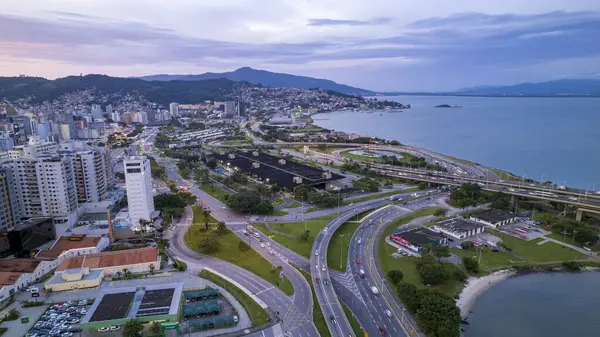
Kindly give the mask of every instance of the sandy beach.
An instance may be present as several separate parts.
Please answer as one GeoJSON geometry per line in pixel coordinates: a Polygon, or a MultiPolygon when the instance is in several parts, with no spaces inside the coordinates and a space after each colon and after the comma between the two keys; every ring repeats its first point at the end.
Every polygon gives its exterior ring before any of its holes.
{"type": "Polygon", "coordinates": [[[511,270],[501,270],[503,271],[498,271],[480,278],[471,278],[467,280],[467,283],[460,294],[456,304],[459,308],[461,312],[461,317],[465,318],[468,316],[469,312],[477,297],[492,286],[502,281],[511,276],[515,275],[515,271],[511,270]]]}

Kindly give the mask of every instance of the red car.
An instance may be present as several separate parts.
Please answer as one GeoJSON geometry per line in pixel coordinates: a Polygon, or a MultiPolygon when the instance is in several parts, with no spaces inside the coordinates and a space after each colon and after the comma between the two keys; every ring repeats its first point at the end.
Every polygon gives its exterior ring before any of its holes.
{"type": "Polygon", "coordinates": [[[319,278],[316,278],[316,283],[319,284],[321,283],[319,282],[321,282],[319,278]]]}
{"type": "Polygon", "coordinates": [[[382,328],[378,326],[377,327],[377,328],[379,332],[382,336],[385,336],[385,330],[382,328]]]}
{"type": "Polygon", "coordinates": [[[361,260],[359,259],[357,259],[356,262],[357,264],[361,264],[361,260]]]}

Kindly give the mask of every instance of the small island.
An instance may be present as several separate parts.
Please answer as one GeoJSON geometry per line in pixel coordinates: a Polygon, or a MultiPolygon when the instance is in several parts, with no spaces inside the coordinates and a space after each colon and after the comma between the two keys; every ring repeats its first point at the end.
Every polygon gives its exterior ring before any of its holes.
{"type": "Polygon", "coordinates": [[[453,106],[446,104],[443,104],[435,106],[435,108],[459,108],[462,107],[457,105],[453,106]]]}

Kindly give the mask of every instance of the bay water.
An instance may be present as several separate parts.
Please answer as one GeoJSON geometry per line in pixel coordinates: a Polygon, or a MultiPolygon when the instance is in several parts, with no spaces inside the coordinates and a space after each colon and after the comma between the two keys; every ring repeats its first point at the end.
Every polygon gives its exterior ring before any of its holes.
{"type": "Polygon", "coordinates": [[[502,169],[524,177],[540,180],[550,180],[557,184],[589,189],[600,190],[600,98],[511,98],[489,97],[417,96],[376,97],[412,105],[412,109],[406,109],[401,112],[379,112],[343,111],[317,114],[313,116],[315,124],[333,130],[350,132],[392,140],[449,155],[470,160],[486,166],[502,169]],[[447,104],[461,108],[434,108],[441,104],[447,104]]]}

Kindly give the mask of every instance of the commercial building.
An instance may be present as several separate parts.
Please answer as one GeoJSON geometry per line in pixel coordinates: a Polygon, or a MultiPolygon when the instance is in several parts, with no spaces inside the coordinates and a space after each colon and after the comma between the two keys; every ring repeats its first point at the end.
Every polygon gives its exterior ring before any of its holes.
{"type": "Polygon", "coordinates": [[[304,184],[313,186],[317,188],[325,189],[328,183],[345,178],[343,176],[306,165],[280,158],[257,151],[250,152],[234,152],[227,154],[215,154],[214,156],[225,168],[233,170],[238,169],[248,174],[255,176],[268,183],[275,183],[283,187],[292,188],[298,185],[304,184]]]}
{"type": "Polygon", "coordinates": [[[36,254],[38,248],[56,239],[57,236],[55,231],[54,220],[50,217],[40,217],[36,218],[32,218],[14,227],[7,232],[2,234],[6,236],[9,246],[8,254],[12,254],[16,257],[28,257],[36,254]]]}
{"type": "Polygon", "coordinates": [[[150,247],[148,248],[134,249],[111,252],[104,252],[68,258],[64,259],[55,272],[55,275],[45,283],[45,290],[60,291],[75,289],[95,287],[99,286],[103,279],[112,277],[114,275],[122,274],[126,271],[133,273],[145,273],[160,269],[160,258],[157,248],[150,247]]]}
{"type": "Polygon", "coordinates": [[[88,312],[84,317],[81,324],[81,328],[97,328],[122,325],[127,321],[135,318],[144,323],[154,321],[164,321],[177,322],[180,308],[183,284],[181,283],[174,283],[170,284],[103,289],[97,297],[88,312]]]}
{"type": "Polygon", "coordinates": [[[389,237],[391,240],[412,250],[418,252],[422,251],[424,247],[435,245],[442,245],[447,244],[447,237],[441,234],[427,228],[419,228],[411,230],[402,232],[400,231],[392,233],[389,237]]]}
{"type": "Polygon", "coordinates": [[[478,213],[476,213],[470,216],[470,220],[487,225],[491,227],[496,228],[513,223],[519,219],[514,213],[501,210],[497,209],[491,209],[478,213]]]}
{"type": "Polygon", "coordinates": [[[15,259],[4,259],[0,260],[0,302],[6,299],[16,292],[25,288],[52,270],[52,269],[48,263],[44,261],[26,258],[19,258],[15,259]]]}
{"type": "Polygon", "coordinates": [[[152,180],[150,162],[145,156],[133,156],[124,160],[125,176],[127,195],[129,216],[132,224],[137,224],[140,219],[151,220],[151,215],[154,210],[154,206],[152,186],[152,180]]]}
{"type": "Polygon", "coordinates": [[[455,218],[446,220],[438,223],[433,226],[435,230],[451,237],[457,239],[461,240],[474,235],[479,234],[484,232],[485,226],[482,224],[470,221],[467,220],[461,217],[457,217],[455,218]]]}
{"type": "Polygon", "coordinates": [[[229,117],[238,116],[238,105],[236,101],[226,101],[224,104],[224,117],[229,117]]]}

